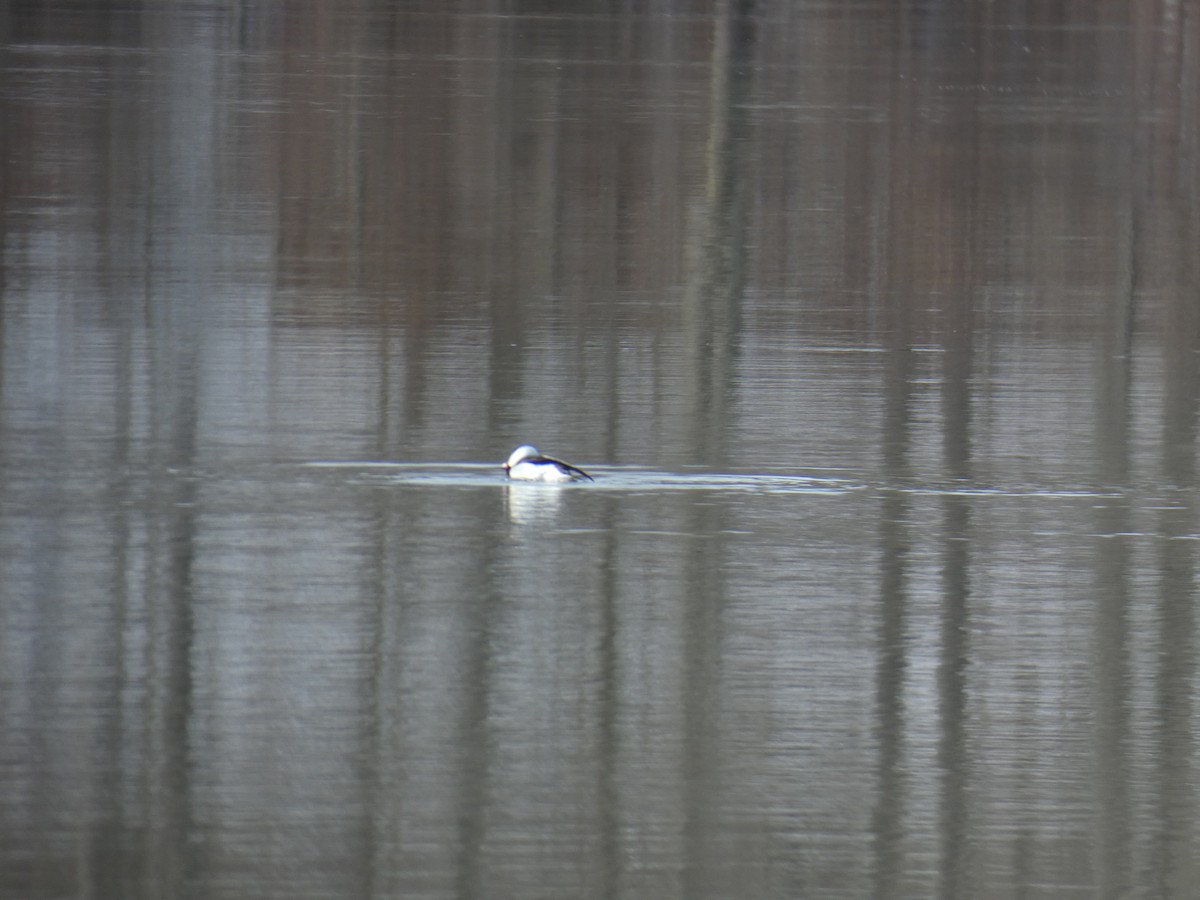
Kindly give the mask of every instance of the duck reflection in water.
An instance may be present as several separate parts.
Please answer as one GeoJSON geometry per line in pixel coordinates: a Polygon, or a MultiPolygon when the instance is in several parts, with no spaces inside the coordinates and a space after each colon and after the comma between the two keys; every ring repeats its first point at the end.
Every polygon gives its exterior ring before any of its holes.
{"type": "Polygon", "coordinates": [[[504,502],[505,512],[510,523],[525,526],[534,525],[544,528],[554,525],[558,522],[561,511],[564,489],[561,484],[533,484],[522,482],[509,482],[504,489],[504,502]]]}

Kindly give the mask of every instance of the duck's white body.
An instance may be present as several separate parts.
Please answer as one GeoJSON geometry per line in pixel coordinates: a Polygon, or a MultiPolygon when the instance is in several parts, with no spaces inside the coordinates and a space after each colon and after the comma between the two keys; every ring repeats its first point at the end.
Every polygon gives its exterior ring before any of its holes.
{"type": "Polygon", "coordinates": [[[503,466],[509,478],[515,480],[554,483],[563,483],[582,480],[592,481],[592,477],[582,470],[557,459],[541,455],[536,448],[530,445],[523,445],[515,449],[503,466]]]}

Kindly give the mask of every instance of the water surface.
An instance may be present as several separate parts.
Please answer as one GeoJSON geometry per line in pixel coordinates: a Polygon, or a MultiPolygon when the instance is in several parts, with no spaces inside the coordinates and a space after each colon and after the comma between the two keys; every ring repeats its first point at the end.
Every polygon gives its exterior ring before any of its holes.
{"type": "Polygon", "coordinates": [[[573,897],[1194,897],[1199,890],[1196,435],[1200,314],[1197,302],[1197,10],[1069,2],[1044,10],[993,4],[661,2],[642,8],[254,3],[105,8],[67,3],[17,4],[0,15],[0,887],[2,896],[573,897]],[[499,464],[526,441],[589,470],[597,482],[563,487],[507,483],[499,464]]]}

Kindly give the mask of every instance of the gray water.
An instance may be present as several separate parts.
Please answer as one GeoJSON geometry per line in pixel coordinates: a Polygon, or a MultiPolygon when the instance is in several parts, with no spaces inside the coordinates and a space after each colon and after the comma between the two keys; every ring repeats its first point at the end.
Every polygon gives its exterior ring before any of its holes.
{"type": "Polygon", "coordinates": [[[117,897],[1196,897],[1200,890],[1197,474],[1200,16],[1197,4],[794,2],[271,4],[8,4],[0,14],[0,888],[3,898],[117,897]],[[499,463],[526,441],[590,470],[594,485],[507,484],[499,463]]]}

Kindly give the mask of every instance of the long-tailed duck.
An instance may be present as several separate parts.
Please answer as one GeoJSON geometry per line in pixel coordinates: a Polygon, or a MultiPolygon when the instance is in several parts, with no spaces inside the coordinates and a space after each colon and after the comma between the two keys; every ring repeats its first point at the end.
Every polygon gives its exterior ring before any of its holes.
{"type": "Polygon", "coordinates": [[[592,477],[582,470],[557,459],[541,455],[537,449],[530,445],[522,445],[515,449],[503,466],[509,478],[514,480],[559,483],[583,480],[592,481],[592,477]]]}

